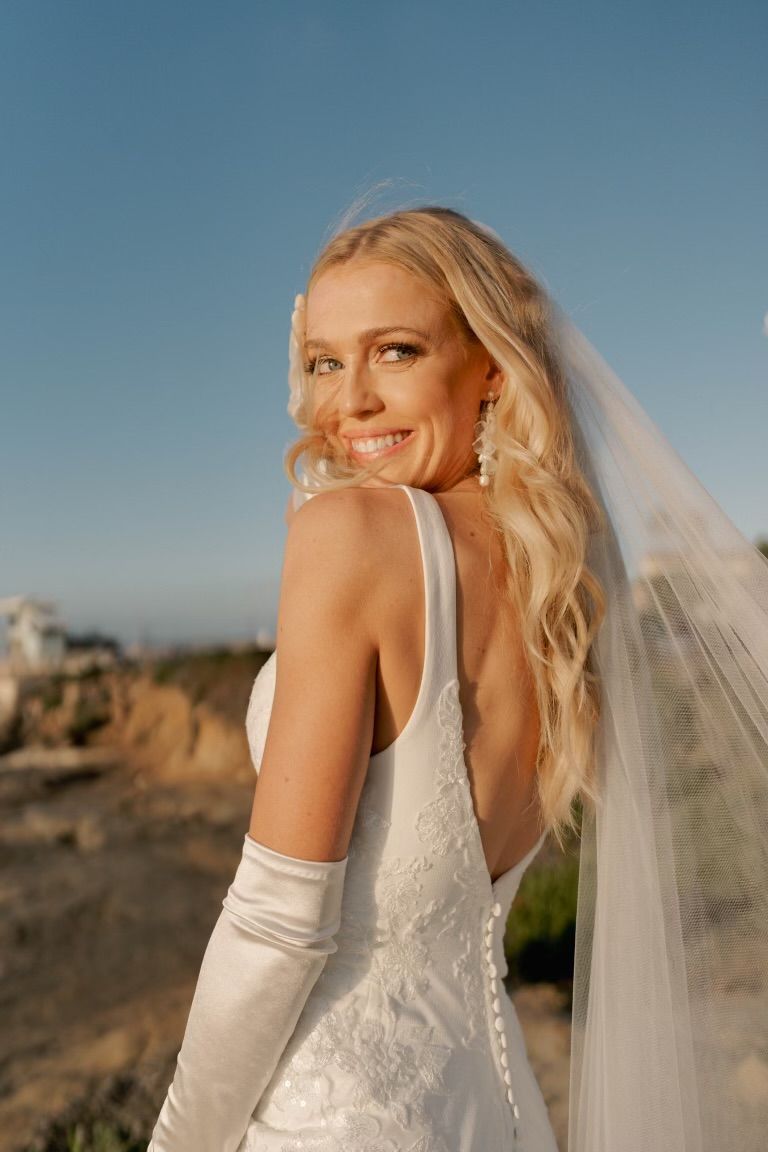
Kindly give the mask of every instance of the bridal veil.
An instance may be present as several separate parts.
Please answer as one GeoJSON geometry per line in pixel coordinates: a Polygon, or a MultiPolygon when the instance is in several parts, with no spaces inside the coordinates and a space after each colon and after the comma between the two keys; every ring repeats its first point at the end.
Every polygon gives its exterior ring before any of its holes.
{"type": "Polygon", "coordinates": [[[605,513],[605,525],[593,538],[589,564],[607,592],[607,611],[593,655],[603,689],[598,758],[600,804],[584,813],[581,838],[570,1079],[569,1152],[760,1152],[768,1143],[768,560],[743,537],[585,338],[561,315],[556,324],[582,466],[605,513]]]}

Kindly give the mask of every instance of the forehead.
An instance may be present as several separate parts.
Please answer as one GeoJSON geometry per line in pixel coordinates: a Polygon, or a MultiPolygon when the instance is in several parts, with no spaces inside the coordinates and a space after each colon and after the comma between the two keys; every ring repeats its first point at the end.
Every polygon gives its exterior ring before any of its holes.
{"type": "Polygon", "coordinates": [[[333,267],[317,277],[308,291],[306,306],[306,341],[330,341],[373,328],[405,326],[433,331],[451,323],[451,310],[432,286],[419,276],[399,266],[379,261],[353,261],[333,267]]]}

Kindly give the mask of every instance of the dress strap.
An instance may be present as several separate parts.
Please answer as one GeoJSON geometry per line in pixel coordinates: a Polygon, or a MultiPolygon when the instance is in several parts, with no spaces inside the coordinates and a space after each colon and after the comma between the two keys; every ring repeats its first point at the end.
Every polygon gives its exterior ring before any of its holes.
{"type": "Polygon", "coordinates": [[[455,555],[452,540],[438,501],[427,491],[401,484],[411,501],[417,525],[424,574],[426,627],[425,644],[424,682],[428,689],[425,695],[432,696],[431,687],[439,691],[458,674],[457,653],[456,586],[455,555]]]}

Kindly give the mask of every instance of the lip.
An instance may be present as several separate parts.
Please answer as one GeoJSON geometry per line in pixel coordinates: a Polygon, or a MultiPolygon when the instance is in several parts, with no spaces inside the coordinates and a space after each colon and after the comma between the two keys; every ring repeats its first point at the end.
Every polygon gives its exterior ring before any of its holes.
{"type": "Polygon", "coordinates": [[[364,434],[346,438],[350,455],[360,460],[367,459],[377,459],[392,454],[405,447],[413,439],[414,431],[410,429],[402,441],[374,452],[364,452],[355,450],[352,446],[352,439],[358,440],[363,439],[374,439],[405,430],[401,429],[393,429],[388,432],[379,432],[374,435],[364,434]]]}

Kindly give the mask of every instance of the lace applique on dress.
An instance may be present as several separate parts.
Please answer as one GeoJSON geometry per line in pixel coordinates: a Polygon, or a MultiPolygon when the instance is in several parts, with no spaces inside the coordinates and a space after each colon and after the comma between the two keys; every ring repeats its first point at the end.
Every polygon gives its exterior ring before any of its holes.
{"type": "MultiPolygon", "coordinates": [[[[386,1019],[366,1019],[357,1000],[336,1011],[326,1011],[317,1019],[302,1018],[295,1034],[299,1045],[292,1055],[285,1054],[279,1062],[265,1103],[282,1110],[320,1112],[329,1126],[340,1116],[331,1106],[332,1094],[328,1092],[333,1078],[331,1065],[350,1075],[352,1104],[365,1116],[377,1107],[389,1112],[405,1131],[429,1118],[425,1096],[431,1093],[445,1093],[444,1070],[451,1056],[451,1048],[435,1042],[433,1027],[400,1020],[394,1012],[386,1019]]],[[[368,1144],[357,1144],[358,1149],[368,1149],[368,1144]]]]}
{"type": "Polygon", "coordinates": [[[387,995],[406,1004],[429,987],[430,952],[425,934],[436,911],[435,901],[424,907],[421,906],[422,884],[418,878],[419,874],[431,869],[432,865],[425,857],[417,858],[392,858],[382,865],[376,891],[379,904],[379,916],[377,922],[377,950],[375,955],[376,967],[380,985],[387,995]]]}
{"type": "Polygon", "coordinates": [[[463,717],[460,700],[460,687],[458,679],[452,679],[443,687],[437,702],[437,715],[440,732],[439,755],[438,787],[448,787],[456,784],[463,785],[467,784],[467,777],[463,759],[463,754],[466,746],[463,737],[463,717]]]}
{"type": "MultiPolygon", "coordinates": [[[[334,1068],[349,1074],[353,1102],[363,1113],[376,1106],[390,1109],[396,1121],[406,1129],[428,1116],[425,1095],[445,1090],[442,1073],[451,1056],[451,1048],[435,1043],[431,1025],[401,1019],[398,1007],[415,999],[429,987],[430,945],[434,935],[427,930],[444,909],[441,901],[424,901],[422,877],[435,867],[426,855],[382,858],[391,823],[365,798],[361,800],[349,852],[357,870],[358,889],[349,888],[342,909],[337,952],[328,961],[315,987],[315,995],[300,1019],[291,1043],[278,1064],[266,1104],[292,1113],[305,1108],[322,1114],[328,1126],[338,1115],[331,1106],[334,1068]],[[366,1016],[370,978],[384,992],[375,1021],[366,1016]]],[[[306,1148],[378,1152],[382,1142],[364,1143],[356,1129],[356,1146],[332,1133],[303,1137],[306,1148]]],[[[291,1149],[302,1147],[297,1138],[284,1146],[291,1149]]]]}
{"type": "Polygon", "coordinates": [[[438,795],[423,807],[416,817],[416,830],[419,838],[441,857],[454,852],[460,852],[471,843],[476,824],[469,785],[463,758],[464,744],[458,679],[446,683],[438,698],[437,711],[440,735],[437,788],[438,795]]]}
{"type": "MultiPolygon", "coordinates": [[[[322,1133],[297,1134],[280,1145],[280,1152],[449,1152],[443,1138],[435,1134],[419,1137],[414,1144],[402,1145],[380,1135],[380,1126],[374,1118],[352,1113],[340,1112],[327,1122],[328,1130],[322,1133]]],[[[269,1152],[269,1146],[259,1143],[248,1147],[247,1152],[269,1152]]]]}
{"type": "Polygon", "coordinates": [[[485,1007],[485,990],[482,975],[482,959],[478,945],[481,930],[477,913],[485,894],[480,880],[486,872],[485,860],[479,845],[479,835],[464,758],[463,720],[459,694],[459,682],[456,678],[445,685],[438,698],[437,713],[440,733],[439,750],[439,796],[418,813],[416,824],[417,834],[441,856],[455,854],[458,858],[453,878],[458,895],[440,904],[438,911],[439,928],[436,939],[447,933],[460,942],[462,951],[452,965],[453,975],[462,983],[470,1010],[467,1015],[466,1046],[478,1050],[487,1049],[487,1039],[482,1029],[485,1007]]]}
{"type": "Polygon", "coordinates": [[[406,1131],[416,1122],[426,1122],[430,1119],[425,1106],[425,1094],[445,1092],[443,1073],[451,1055],[450,1048],[433,1042],[434,1030],[430,1026],[411,1024],[393,1017],[396,1024],[394,1037],[381,1019],[367,1019],[347,1031],[345,1048],[339,1054],[339,1063],[343,1069],[354,1074],[356,1079],[354,1092],[356,1105],[364,1110],[372,1104],[390,1112],[406,1131]]]}
{"type": "Polygon", "coordinates": [[[485,1000],[485,986],[476,950],[469,938],[463,935],[464,951],[452,964],[452,973],[463,987],[467,1004],[475,1006],[466,1015],[465,1047],[480,1051],[488,1051],[487,1037],[481,1026],[483,1018],[482,1011],[485,1000]]]}
{"type": "MultiPolygon", "coordinates": [[[[349,1112],[339,1112],[329,1119],[324,1118],[319,1122],[326,1130],[320,1133],[298,1133],[280,1144],[280,1152],[399,1152],[399,1148],[389,1139],[381,1136],[381,1124],[372,1117],[349,1112]]],[[[247,1152],[260,1152],[261,1145],[257,1144],[247,1152]]]]}
{"type": "Polygon", "coordinates": [[[281,1152],[399,1152],[396,1145],[389,1139],[379,1137],[377,1123],[369,1118],[355,1114],[340,1114],[334,1119],[333,1130],[326,1133],[306,1136],[298,1135],[281,1145],[281,1152]]]}
{"type": "Polygon", "coordinates": [[[407,1152],[447,1152],[447,1147],[444,1141],[436,1133],[432,1133],[429,1137],[425,1136],[421,1137],[413,1144],[408,1146],[407,1152]]]}

